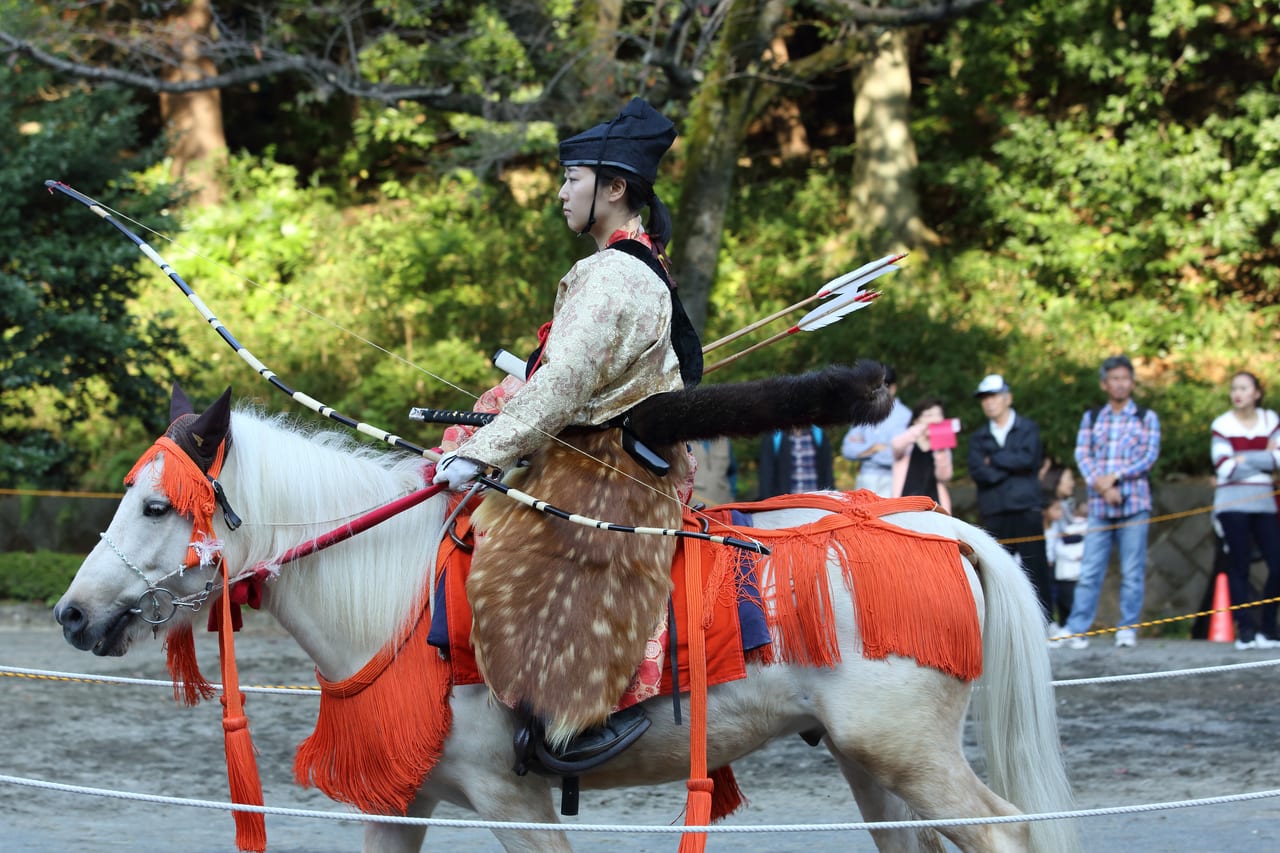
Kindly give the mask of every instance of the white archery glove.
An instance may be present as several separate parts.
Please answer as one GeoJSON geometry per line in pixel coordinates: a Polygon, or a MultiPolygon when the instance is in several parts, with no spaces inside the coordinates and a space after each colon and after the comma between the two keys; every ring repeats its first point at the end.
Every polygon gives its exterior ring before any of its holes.
{"type": "Polygon", "coordinates": [[[477,461],[459,456],[455,451],[446,454],[438,461],[435,475],[432,480],[433,484],[446,483],[451,490],[459,489],[483,472],[482,465],[477,461]]]}

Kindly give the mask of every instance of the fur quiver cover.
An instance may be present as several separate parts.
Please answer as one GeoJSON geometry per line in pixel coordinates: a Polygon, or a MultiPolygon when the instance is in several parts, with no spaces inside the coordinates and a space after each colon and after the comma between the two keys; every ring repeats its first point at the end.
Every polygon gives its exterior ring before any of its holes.
{"type": "Polygon", "coordinates": [[[748,437],[794,426],[877,423],[889,415],[893,401],[886,384],[883,364],[872,360],[860,360],[852,366],[838,365],[804,374],[706,386],[658,394],[637,405],[628,416],[626,425],[644,441],[654,446],[721,436],[748,437]]]}

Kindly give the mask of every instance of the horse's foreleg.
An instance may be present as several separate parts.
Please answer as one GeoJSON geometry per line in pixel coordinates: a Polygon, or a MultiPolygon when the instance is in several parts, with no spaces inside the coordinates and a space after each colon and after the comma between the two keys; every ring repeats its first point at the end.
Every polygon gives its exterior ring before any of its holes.
{"type": "MultiPolygon", "coordinates": [[[[371,822],[365,824],[363,838],[363,853],[418,853],[422,846],[426,832],[426,827],[387,823],[371,822]]],[[[408,807],[407,816],[422,818],[430,817],[437,801],[420,796],[408,807]]]]}
{"type": "MultiPolygon", "coordinates": [[[[533,775],[519,777],[504,767],[502,771],[467,780],[463,792],[470,806],[482,820],[558,824],[558,818],[550,785],[546,779],[533,775]]],[[[572,853],[572,847],[564,832],[553,830],[494,830],[494,835],[507,853],[572,853]]]]}

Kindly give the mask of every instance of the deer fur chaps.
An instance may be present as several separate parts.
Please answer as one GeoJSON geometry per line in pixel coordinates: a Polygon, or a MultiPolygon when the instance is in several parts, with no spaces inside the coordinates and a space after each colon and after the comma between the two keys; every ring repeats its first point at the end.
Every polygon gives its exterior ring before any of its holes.
{"type": "MultiPolygon", "coordinates": [[[[522,702],[546,722],[546,738],[553,748],[561,747],[580,731],[603,722],[624,692],[644,654],[644,648],[667,605],[671,587],[670,570],[677,538],[637,535],[593,529],[534,511],[497,493],[489,493],[472,519],[479,537],[466,587],[473,612],[472,640],[480,673],[500,700],[512,706],[522,702]]],[[[682,511],[675,495],[690,471],[684,444],[653,448],[672,464],[666,477],[656,476],[638,464],[622,447],[620,429],[568,431],[557,441],[533,454],[528,467],[512,471],[506,482],[543,500],[600,519],[633,526],[680,528],[682,511]]]]}

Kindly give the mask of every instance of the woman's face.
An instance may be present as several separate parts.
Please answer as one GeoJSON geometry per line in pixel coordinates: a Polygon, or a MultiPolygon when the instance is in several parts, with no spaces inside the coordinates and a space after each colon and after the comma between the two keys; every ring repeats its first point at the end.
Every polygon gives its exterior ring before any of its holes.
{"type": "Polygon", "coordinates": [[[918,423],[926,424],[939,423],[944,419],[944,414],[941,406],[935,405],[921,411],[917,419],[918,423]]]}
{"type": "Polygon", "coordinates": [[[1249,410],[1255,408],[1261,395],[1260,391],[1253,381],[1251,377],[1242,374],[1234,377],[1231,382],[1229,391],[1231,403],[1234,409],[1241,410],[1249,410]]]}
{"type": "Polygon", "coordinates": [[[592,212],[592,203],[596,188],[595,171],[588,166],[568,166],[564,173],[565,179],[558,195],[567,224],[572,231],[579,234],[586,229],[592,212]]]}
{"type": "Polygon", "coordinates": [[[1075,486],[1074,475],[1070,469],[1063,470],[1063,472],[1058,484],[1057,493],[1057,497],[1063,498],[1072,496],[1075,490],[1075,486]]]}

